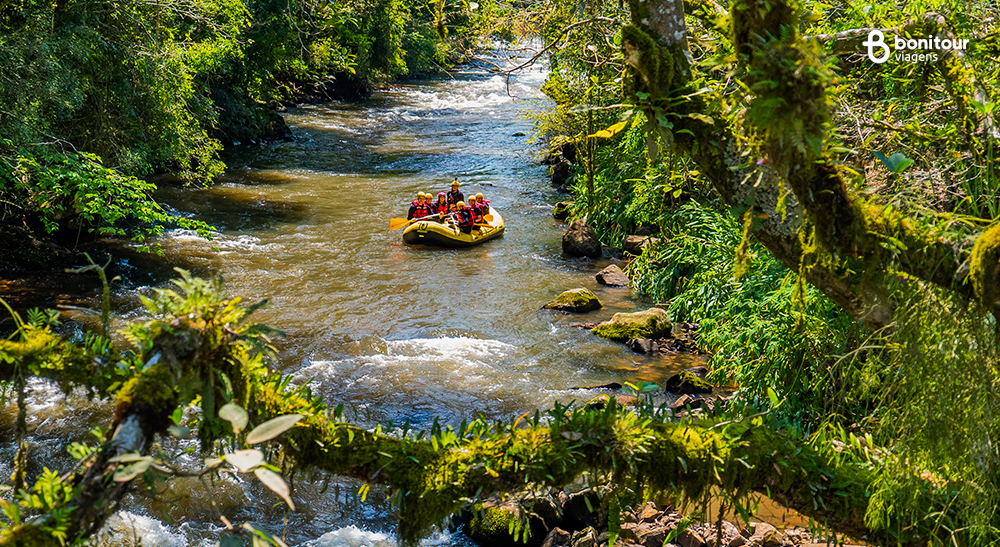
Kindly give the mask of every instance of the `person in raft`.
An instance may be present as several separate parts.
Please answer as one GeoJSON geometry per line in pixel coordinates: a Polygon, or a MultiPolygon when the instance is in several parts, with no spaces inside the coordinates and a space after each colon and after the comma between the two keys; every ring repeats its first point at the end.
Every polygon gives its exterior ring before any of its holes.
{"type": "Polygon", "coordinates": [[[471,197],[469,201],[467,208],[471,209],[476,223],[480,223],[484,221],[484,216],[486,213],[481,206],[477,201],[475,197],[471,197]]]}
{"type": "Polygon", "coordinates": [[[459,184],[457,180],[454,180],[451,185],[451,191],[447,193],[447,200],[452,211],[456,211],[458,202],[464,202],[465,200],[464,194],[459,190],[459,184]]]}
{"type": "Polygon", "coordinates": [[[471,234],[472,228],[475,223],[475,216],[471,209],[471,208],[466,207],[464,201],[458,201],[456,204],[456,211],[452,213],[460,230],[464,233],[471,234]]]}
{"type": "Polygon", "coordinates": [[[441,215],[438,217],[442,222],[448,213],[450,208],[447,198],[447,195],[444,191],[437,194],[437,202],[432,204],[432,214],[441,215]]]}
{"type": "Polygon", "coordinates": [[[430,202],[429,204],[429,195],[426,196],[428,198],[425,203],[425,194],[419,191],[417,200],[411,203],[411,207],[409,209],[407,219],[410,220],[417,218],[421,218],[432,215],[432,210],[430,202]]]}
{"type": "Polygon", "coordinates": [[[480,193],[473,198],[469,201],[475,201],[476,203],[475,207],[477,211],[477,222],[485,221],[484,219],[485,215],[489,214],[490,207],[488,201],[484,200],[483,195],[480,193]]]}

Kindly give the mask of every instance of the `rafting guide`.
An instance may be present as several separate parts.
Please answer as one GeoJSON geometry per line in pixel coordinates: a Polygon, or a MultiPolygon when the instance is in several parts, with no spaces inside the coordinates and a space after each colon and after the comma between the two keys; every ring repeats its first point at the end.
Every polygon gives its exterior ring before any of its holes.
{"type": "MultiPolygon", "coordinates": [[[[928,61],[935,62],[939,60],[938,51],[947,50],[961,51],[967,49],[969,39],[962,39],[942,38],[938,36],[916,39],[906,39],[898,34],[894,37],[893,45],[896,52],[895,59],[899,61],[910,62],[923,62],[928,61]],[[908,51],[930,51],[930,53],[908,53],[908,51]]],[[[892,50],[885,41],[885,35],[881,30],[873,29],[868,33],[868,39],[861,44],[867,48],[867,56],[873,62],[879,64],[885,63],[892,55],[892,50]]]]}

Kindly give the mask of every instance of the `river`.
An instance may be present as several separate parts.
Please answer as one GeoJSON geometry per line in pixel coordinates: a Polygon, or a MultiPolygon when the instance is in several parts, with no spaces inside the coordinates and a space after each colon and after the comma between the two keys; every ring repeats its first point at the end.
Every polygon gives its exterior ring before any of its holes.
{"type": "MultiPolygon", "coordinates": [[[[538,66],[507,78],[473,67],[445,77],[393,86],[360,103],[334,103],[295,107],[284,114],[295,141],[239,148],[220,184],[207,189],[164,188],[157,196],[173,208],[220,228],[213,242],[176,230],[161,238],[164,258],[133,259],[117,266],[125,279],[115,295],[116,325],[141,316],[136,295],[165,282],[166,266],[182,265],[203,276],[223,272],[228,292],[252,300],[269,297],[272,304],[256,314],[256,320],[283,329],[279,367],[311,385],[328,403],[352,406],[360,423],[390,420],[428,426],[436,416],[449,424],[480,415],[505,419],[559,401],[586,401],[598,393],[581,387],[640,379],[658,381],[693,362],[690,358],[646,358],[570,325],[650,306],[628,290],[601,287],[592,276],[609,262],[563,258],[560,243],[565,227],[551,218],[552,204],[562,198],[550,186],[538,158],[541,148],[526,141],[532,130],[531,113],[551,106],[538,89],[546,75],[538,66]],[[408,247],[388,225],[389,218],[403,215],[417,192],[444,192],[456,178],[467,196],[481,191],[506,220],[506,237],[471,249],[447,250],[408,247]],[[574,287],[590,287],[606,307],[581,317],[539,309],[560,292],[574,287]]],[[[307,473],[295,478],[295,500],[301,511],[286,517],[272,495],[251,484],[224,480],[209,492],[192,480],[181,480],[155,498],[135,493],[112,523],[115,545],[141,538],[142,546],[214,546],[220,525],[213,513],[213,503],[234,522],[251,519],[287,536],[289,544],[329,547],[337,545],[392,545],[393,513],[378,490],[363,504],[356,499],[357,483],[307,473]]],[[[107,405],[90,403],[77,393],[66,399],[50,385],[34,381],[30,427],[35,428],[36,458],[53,468],[67,440],[107,418],[107,405]]],[[[49,283],[50,301],[98,304],[93,286],[81,297],[79,283],[49,283]]],[[[427,542],[451,546],[469,543],[461,534],[441,534],[427,542]]],[[[13,443],[0,441],[0,460],[9,460],[13,443]]],[[[0,420],[0,432],[12,431],[11,412],[0,420]]]]}

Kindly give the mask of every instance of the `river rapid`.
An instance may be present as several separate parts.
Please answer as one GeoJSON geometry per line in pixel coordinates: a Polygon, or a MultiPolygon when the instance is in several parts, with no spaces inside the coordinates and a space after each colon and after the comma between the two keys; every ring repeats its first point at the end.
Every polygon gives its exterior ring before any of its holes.
{"type": "MultiPolygon", "coordinates": [[[[504,419],[558,402],[586,401],[599,393],[582,387],[636,380],[659,381],[693,363],[691,358],[646,358],[570,325],[651,306],[627,290],[601,287],[592,276],[610,262],[563,258],[560,243],[565,227],[551,218],[552,204],[562,198],[550,186],[538,158],[542,148],[527,141],[532,129],[530,114],[551,107],[539,90],[546,74],[538,67],[507,77],[472,67],[445,77],[393,86],[362,102],[302,105],[284,114],[295,140],[238,149],[221,184],[205,189],[164,188],[157,196],[176,211],[208,222],[221,230],[212,242],[179,230],[162,237],[163,259],[131,259],[117,266],[125,279],[115,293],[116,325],[142,317],[136,295],[167,284],[164,264],[188,267],[201,276],[223,272],[228,292],[252,300],[268,297],[271,303],[254,318],[282,330],[279,367],[312,386],[331,406],[343,402],[361,424],[390,420],[427,428],[435,418],[455,424],[478,415],[504,419]],[[506,219],[506,237],[466,250],[409,248],[388,225],[390,217],[404,216],[417,191],[444,192],[453,178],[459,180],[466,195],[482,192],[506,219]],[[539,309],[560,292],[577,286],[594,289],[606,307],[581,317],[539,309]]],[[[302,472],[294,480],[297,513],[286,514],[273,495],[253,483],[232,479],[207,489],[192,479],[173,481],[171,489],[155,496],[134,493],[108,526],[106,544],[175,547],[215,545],[221,525],[216,509],[234,522],[253,520],[285,535],[290,546],[393,546],[393,513],[378,489],[362,504],[357,497],[358,482],[302,472]]],[[[108,421],[109,408],[75,394],[65,397],[47,383],[33,382],[29,428],[35,430],[33,459],[54,469],[68,464],[64,446],[94,424],[108,421]]],[[[73,284],[51,283],[51,300],[97,306],[96,292],[73,284]]],[[[463,546],[470,541],[460,534],[442,533],[424,543],[463,546]]],[[[0,417],[0,439],[12,438],[13,406],[0,417]]],[[[14,443],[1,440],[0,462],[10,462],[14,443]]],[[[9,463],[0,463],[0,473],[10,473],[9,463]]]]}

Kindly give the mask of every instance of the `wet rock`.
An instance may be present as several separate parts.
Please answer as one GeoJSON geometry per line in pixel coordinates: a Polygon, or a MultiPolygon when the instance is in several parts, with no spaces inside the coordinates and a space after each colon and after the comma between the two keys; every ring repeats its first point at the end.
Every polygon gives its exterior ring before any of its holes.
{"type": "Polygon", "coordinates": [[[684,372],[689,372],[701,378],[705,378],[709,371],[707,367],[703,366],[697,366],[695,367],[691,367],[684,370],[684,372]]]}
{"type": "Polygon", "coordinates": [[[581,323],[574,323],[569,326],[575,328],[588,330],[593,329],[596,325],[596,323],[590,322],[585,322],[581,323]]]}
{"type": "Polygon", "coordinates": [[[624,251],[635,256],[641,255],[645,247],[658,245],[660,241],[658,238],[648,236],[630,235],[625,238],[623,247],[624,251]]]}
{"type": "Polygon", "coordinates": [[[703,399],[694,397],[687,394],[683,394],[671,404],[670,408],[677,411],[687,408],[693,409],[702,407],[703,399]]]}
{"type": "Polygon", "coordinates": [[[623,342],[635,338],[659,338],[668,334],[672,328],[667,312],[658,308],[651,308],[645,311],[630,313],[617,313],[609,320],[599,324],[591,331],[596,335],[608,339],[623,342]]]}
{"type": "Polygon", "coordinates": [[[553,300],[545,305],[542,309],[549,309],[561,311],[583,313],[602,308],[603,306],[597,296],[591,291],[585,288],[577,288],[563,292],[553,300]]]}
{"type": "Polygon", "coordinates": [[[553,217],[557,220],[564,220],[568,218],[570,214],[570,208],[574,203],[570,201],[563,201],[555,204],[553,211],[553,217]]]}
{"type": "Polygon", "coordinates": [[[573,387],[568,389],[575,390],[596,390],[600,389],[607,390],[621,390],[622,384],[615,382],[609,383],[596,386],[580,387],[573,387]]]}
{"type": "Polygon", "coordinates": [[[651,354],[656,353],[657,346],[654,340],[646,338],[634,338],[626,341],[625,345],[631,350],[636,353],[643,354],[651,354]]]}
{"type": "Polygon", "coordinates": [[[563,252],[570,256],[581,256],[593,258],[600,258],[602,254],[602,247],[599,239],[595,231],[582,220],[575,220],[570,225],[562,240],[562,244],[563,252]]]}
{"type": "Polygon", "coordinates": [[[551,167],[551,181],[553,186],[560,186],[566,184],[572,175],[572,165],[567,159],[561,159],[551,167]]]}
{"type": "Polygon", "coordinates": [[[711,393],[713,390],[713,386],[692,372],[684,371],[676,374],[668,379],[664,387],[665,390],[672,393],[685,394],[696,394],[711,393]]]}
{"type": "Polygon", "coordinates": [[[542,542],[541,547],[570,547],[572,535],[562,528],[556,527],[551,530],[542,542]]]}
{"type": "Polygon", "coordinates": [[[603,285],[617,287],[627,287],[629,284],[629,279],[619,267],[618,265],[612,264],[602,270],[595,275],[595,277],[598,283],[603,285]]]}

